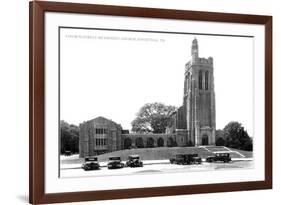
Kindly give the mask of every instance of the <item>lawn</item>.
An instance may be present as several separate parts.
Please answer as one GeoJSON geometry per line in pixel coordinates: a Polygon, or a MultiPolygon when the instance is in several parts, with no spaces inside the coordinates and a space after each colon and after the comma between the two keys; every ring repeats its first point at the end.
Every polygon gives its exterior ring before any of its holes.
{"type": "MultiPolygon", "coordinates": [[[[214,151],[225,151],[229,150],[222,147],[211,147],[211,150],[208,146],[207,148],[212,151],[209,151],[203,147],[159,147],[155,148],[147,148],[131,149],[121,150],[109,153],[101,154],[103,155],[98,155],[98,159],[101,163],[109,160],[107,159],[111,156],[120,156],[123,161],[127,160],[129,155],[131,155],[135,154],[140,156],[142,160],[160,160],[169,159],[173,157],[177,154],[194,154],[194,153],[198,154],[201,158],[205,158],[208,156],[212,155],[213,150],[214,151]]],[[[79,159],[78,155],[73,155],[68,157],[64,156],[61,156],[61,162],[64,164],[81,164],[85,161],[83,159],[79,159]]],[[[253,155],[252,152],[247,151],[243,151],[231,148],[229,148],[230,150],[239,152],[247,158],[252,158],[253,155]]],[[[242,157],[235,153],[231,153],[231,157],[237,158],[242,157]]]]}
{"type": "Polygon", "coordinates": [[[200,147],[158,147],[156,148],[145,148],[133,149],[121,150],[110,153],[103,154],[98,156],[99,161],[107,161],[109,156],[120,156],[122,160],[126,160],[127,159],[129,155],[136,154],[140,156],[142,160],[158,160],[169,159],[173,157],[177,154],[192,154],[197,153],[200,157],[204,158],[211,155],[212,154],[205,149],[200,147]]]}

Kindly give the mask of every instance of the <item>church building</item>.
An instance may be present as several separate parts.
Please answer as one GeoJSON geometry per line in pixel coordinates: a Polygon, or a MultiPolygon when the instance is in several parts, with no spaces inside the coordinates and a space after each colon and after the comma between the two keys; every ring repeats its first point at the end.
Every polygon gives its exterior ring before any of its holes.
{"type": "Polygon", "coordinates": [[[215,101],[214,82],[213,62],[213,58],[209,57],[208,59],[199,57],[199,48],[197,39],[192,40],[191,55],[191,60],[185,64],[184,83],[183,104],[178,110],[175,114],[176,123],[175,132],[181,135],[186,135],[187,139],[187,144],[196,146],[203,145],[215,145],[216,117],[215,101]]]}
{"type": "Polygon", "coordinates": [[[121,125],[103,117],[98,117],[80,124],[79,143],[79,149],[80,157],[95,155],[124,149],[149,147],[190,146],[215,145],[216,117],[214,84],[213,57],[205,58],[199,58],[199,48],[197,39],[192,40],[191,53],[191,60],[185,64],[183,98],[183,105],[172,115],[174,122],[171,128],[167,126],[166,133],[160,134],[151,134],[129,133],[123,130],[121,125]]]}

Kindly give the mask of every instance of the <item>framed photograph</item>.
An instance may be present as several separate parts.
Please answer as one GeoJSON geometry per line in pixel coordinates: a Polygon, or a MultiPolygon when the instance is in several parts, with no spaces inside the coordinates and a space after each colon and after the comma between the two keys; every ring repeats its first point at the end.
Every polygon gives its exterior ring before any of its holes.
{"type": "Polygon", "coordinates": [[[272,17],[268,16],[145,8],[112,6],[55,2],[33,1],[30,5],[30,177],[30,203],[49,203],[159,196],[264,189],[272,189],[272,17]]]}

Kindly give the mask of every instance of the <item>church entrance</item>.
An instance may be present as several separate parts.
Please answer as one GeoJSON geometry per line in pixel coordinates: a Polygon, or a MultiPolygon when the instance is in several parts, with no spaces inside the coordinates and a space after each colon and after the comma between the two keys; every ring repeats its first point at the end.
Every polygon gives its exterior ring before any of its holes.
{"type": "Polygon", "coordinates": [[[204,134],[202,138],[202,145],[208,145],[209,144],[208,141],[208,135],[204,134]]]}

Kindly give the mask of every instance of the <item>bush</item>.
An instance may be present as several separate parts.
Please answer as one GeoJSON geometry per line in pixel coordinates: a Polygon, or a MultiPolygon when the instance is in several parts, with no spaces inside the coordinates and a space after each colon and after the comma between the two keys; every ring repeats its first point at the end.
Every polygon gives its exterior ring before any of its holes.
{"type": "Polygon", "coordinates": [[[253,151],[253,145],[252,140],[247,140],[249,141],[246,141],[243,147],[243,150],[249,151],[253,151]]]}
{"type": "Polygon", "coordinates": [[[217,139],[216,142],[216,146],[225,146],[225,140],[221,137],[217,139]]]}
{"type": "Polygon", "coordinates": [[[237,149],[242,150],[251,151],[252,149],[252,140],[249,136],[246,130],[242,127],[241,123],[237,122],[231,122],[227,124],[223,130],[224,133],[225,145],[226,146],[237,149]]]}

